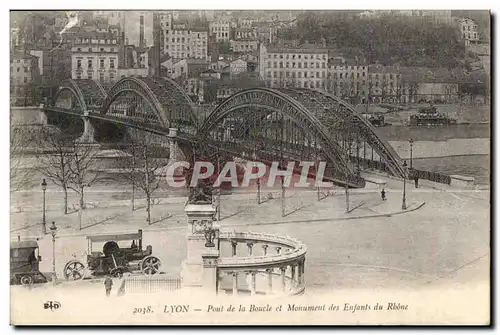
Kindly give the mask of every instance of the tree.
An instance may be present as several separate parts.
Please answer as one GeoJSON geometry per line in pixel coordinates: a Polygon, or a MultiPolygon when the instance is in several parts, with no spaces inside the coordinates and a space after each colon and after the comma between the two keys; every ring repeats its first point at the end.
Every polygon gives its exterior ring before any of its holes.
{"type": "Polygon", "coordinates": [[[30,146],[36,147],[37,139],[37,127],[27,126],[14,126],[10,133],[10,188],[11,192],[15,192],[27,187],[31,186],[31,181],[35,173],[35,171],[23,155],[23,150],[31,150],[30,146]]]}
{"type": "Polygon", "coordinates": [[[151,217],[152,195],[159,187],[159,172],[165,165],[165,159],[161,157],[164,152],[155,139],[155,135],[145,132],[137,130],[131,130],[129,138],[129,145],[126,151],[130,156],[132,161],[131,167],[125,172],[124,177],[131,182],[134,188],[136,187],[140,189],[144,192],[146,199],[147,223],[152,225],[151,217]]]}
{"type": "Polygon", "coordinates": [[[70,141],[70,152],[71,158],[68,167],[70,171],[69,176],[68,187],[74,191],[79,195],[79,228],[82,228],[83,211],[85,208],[84,195],[85,189],[91,186],[98,178],[98,173],[94,170],[95,157],[99,150],[99,146],[94,144],[82,143],[75,141],[70,141]]]}
{"type": "Polygon", "coordinates": [[[64,214],[68,214],[68,190],[72,172],[70,168],[73,159],[72,146],[73,138],[67,135],[65,135],[56,128],[52,127],[47,127],[41,130],[41,136],[40,147],[44,152],[37,155],[38,165],[36,169],[53,183],[61,188],[64,194],[64,214]]]}

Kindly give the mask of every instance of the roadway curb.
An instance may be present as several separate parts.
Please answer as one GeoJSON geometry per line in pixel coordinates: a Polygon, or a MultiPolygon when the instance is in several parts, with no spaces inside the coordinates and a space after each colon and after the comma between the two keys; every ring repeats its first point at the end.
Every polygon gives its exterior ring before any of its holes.
{"type": "MultiPolygon", "coordinates": [[[[337,221],[349,220],[364,219],[380,217],[389,217],[415,211],[423,207],[427,202],[423,202],[415,207],[393,212],[346,217],[347,216],[332,218],[324,218],[307,220],[308,222],[314,222],[337,221]]],[[[240,223],[226,224],[222,221],[220,222],[222,227],[258,226],[263,225],[288,224],[295,223],[304,223],[306,220],[289,220],[287,221],[279,221],[257,222],[240,223]]],[[[137,229],[141,229],[145,232],[168,231],[186,229],[185,225],[181,226],[157,228],[141,227],[137,227],[137,229]]],[[[56,239],[67,237],[87,236],[92,234],[79,232],[74,234],[67,234],[57,235],[56,239]]],[[[30,239],[35,240],[39,240],[43,238],[43,236],[23,236],[22,239],[26,240],[30,239]]],[[[121,231],[122,233],[133,232],[131,229],[126,231],[121,231]]],[[[111,235],[114,231],[106,232],[106,233],[111,235]]],[[[50,234],[45,235],[50,237],[50,234]]]]}

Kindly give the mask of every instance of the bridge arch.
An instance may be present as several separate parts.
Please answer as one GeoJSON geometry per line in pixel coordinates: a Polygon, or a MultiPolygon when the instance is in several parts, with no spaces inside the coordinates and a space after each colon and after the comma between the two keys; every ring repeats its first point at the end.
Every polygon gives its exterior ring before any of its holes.
{"type": "Polygon", "coordinates": [[[67,79],[62,82],[53,100],[54,106],[61,107],[79,107],[80,111],[87,110],[87,105],[82,91],[74,79],[67,79]],[[69,97],[70,106],[62,106],[68,101],[64,99],[69,97]]]}
{"type": "Polygon", "coordinates": [[[65,103],[64,98],[75,99],[76,104],[72,103],[73,107],[78,107],[81,112],[101,106],[102,101],[106,96],[106,90],[98,83],[91,79],[68,79],[63,81],[53,101],[55,106],[60,106],[65,103]]]}
{"type": "MultiPolygon", "coordinates": [[[[279,122],[279,125],[274,129],[284,128],[279,136],[265,130],[264,141],[268,143],[274,141],[268,137],[276,136],[286,140],[285,146],[290,147],[290,152],[296,150],[303,142],[308,146],[307,153],[301,153],[300,157],[311,158],[313,151],[320,151],[315,153],[328,161],[328,165],[333,166],[333,179],[343,182],[347,179],[350,185],[360,187],[364,186],[364,181],[356,175],[346,162],[341,149],[329,134],[327,128],[316,118],[314,114],[298,101],[280,90],[262,87],[243,90],[233,95],[224,101],[212,111],[198,132],[199,141],[201,142],[214,136],[213,131],[222,125],[226,128],[231,127],[226,120],[242,124],[254,123],[255,127],[263,129],[266,123],[279,122]]],[[[241,127],[236,136],[248,134],[241,127]]],[[[259,150],[267,150],[266,145],[262,145],[259,150]]],[[[227,142],[226,138],[223,142],[227,142]]]]}
{"type": "Polygon", "coordinates": [[[166,128],[172,127],[177,128],[181,131],[193,134],[197,132],[198,122],[196,116],[192,108],[193,103],[181,87],[169,78],[140,78],[129,77],[121,79],[110,90],[100,109],[101,114],[118,114],[123,112],[113,107],[121,100],[127,99],[128,103],[139,105],[139,100],[146,104],[150,108],[141,111],[132,115],[122,115],[122,117],[134,118],[139,122],[157,122],[162,126],[166,128]]]}

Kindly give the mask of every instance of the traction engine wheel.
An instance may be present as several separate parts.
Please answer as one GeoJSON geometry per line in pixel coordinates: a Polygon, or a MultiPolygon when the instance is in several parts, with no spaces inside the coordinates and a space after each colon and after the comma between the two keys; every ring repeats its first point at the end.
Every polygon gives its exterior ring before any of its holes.
{"type": "Polygon", "coordinates": [[[28,274],[24,274],[20,279],[20,283],[23,285],[30,285],[34,283],[34,280],[32,276],[28,274]]]}
{"type": "Polygon", "coordinates": [[[79,261],[70,261],[65,265],[64,270],[64,277],[66,280],[73,281],[80,280],[84,279],[85,275],[85,266],[79,261]]]}
{"type": "Polygon", "coordinates": [[[141,261],[140,266],[141,271],[146,275],[151,275],[158,274],[160,271],[161,266],[161,262],[157,257],[153,256],[147,256],[141,261]]]}

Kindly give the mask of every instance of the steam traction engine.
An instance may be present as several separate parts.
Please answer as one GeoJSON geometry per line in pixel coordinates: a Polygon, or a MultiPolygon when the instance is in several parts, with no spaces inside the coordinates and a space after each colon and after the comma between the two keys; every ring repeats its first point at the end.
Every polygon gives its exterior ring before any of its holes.
{"type": "Polygon", "coordinates": [[[66,280],[80,280],[90,276],[104,276],[109,274],[114,277],[120,277],[126,272],[139,271],[146,275],[152,275],[160,273],[161,261],[156,257],[152,255],[152,246],[148,245],[143,251],[142,238],[142,229],[137,233],[133,233],[113,235],[99,235],[87,236],[88,247],[86,260],[87,269],[81,261],[76,260],[72,260],[67,263],[64,268],[64,276],[66,280]],[[93,244],[105,242],[101,252],[92,250],[93,244]],[[118,241],[131,241],[130,247],[124,248],[118,245],[118,241]]]}

